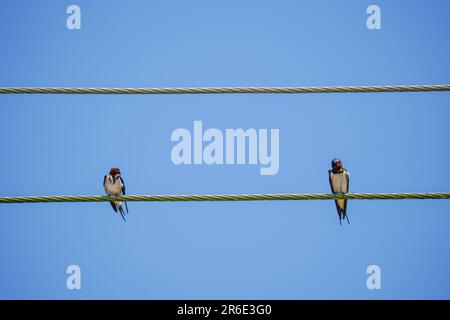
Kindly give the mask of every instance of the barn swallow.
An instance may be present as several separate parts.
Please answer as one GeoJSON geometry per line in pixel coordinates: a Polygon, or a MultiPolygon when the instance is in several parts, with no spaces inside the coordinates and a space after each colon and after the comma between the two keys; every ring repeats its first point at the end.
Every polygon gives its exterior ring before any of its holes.
{"type": "MultiPolygon", "coordinates": [[[[109,196],[117,197],[118,196],[125,195],[125,186],[124,181],[121,175],[120,169],[116,168],[111,168],[109,174],[104,176],[103,184],[106,194],[109,196]]],[[[124,218],[125,213],[122,206],[120,201],[110,201],[111,206],[116,213],[119,211],[124,221],[125,221],[125,216],[124,218]]],[[[125,206],[126,210],[126,213],[128,213],[127,203],[124,201],[125,206]]]]}
{"type": "MultiPolygon", "coordinates": [[[[348,193],[349,189],[349,174],[343,166],[342,162],[338,159],[333,159],[331,163],[332,169],[329,170],[329,181],[331,189],[333,194],[343,194],[348,193]]],[[[348,223],[350,223],[346,212],[347,208],[347,199],[339,199],[335,201],[336,207],[339,217],[340,224],[342,225],[342,220],[347,218],[348,223]]]]}

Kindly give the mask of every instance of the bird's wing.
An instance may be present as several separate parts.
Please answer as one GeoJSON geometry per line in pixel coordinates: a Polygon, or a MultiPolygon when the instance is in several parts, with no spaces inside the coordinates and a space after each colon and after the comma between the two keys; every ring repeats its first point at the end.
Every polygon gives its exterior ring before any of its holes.
{"type": "Polygon", "coordinates": [[[127,194],[126,193],[126,190],[124,181],[122,177],[120,175],[119,178],[121,182],[122,186],[122,190],[121,190],[123,195],[127,194]]]}
{"type": "Polygon", "coordinates": [[[345,172],[347,183],[346,193],[350,192],[349,191],[349,174],[346,170],[345,172]]]}
{"type": "MultiPolygon", "coordinates": [[[[126,195],[126,189],[124,181],[122,177],[120,175],[119,178],[122,184],[122,194],[125,195],[126,195]]],[[[127,214],[128,212],[127,202],[125,200],[124,202],[126,210],[127,214]]]]}
{"type": "Polygon", "coordinates": [[[327,171],[329,172],[329,182],[331,189],[332,193],[334,193],[334,190],[331,179],[331,170],[327,171]]]}
{"type": "Polygon", "coordinates": [[[105,187],[107,176],[105,174],[103,181],[103,183],[104,189],[105,187]]]}

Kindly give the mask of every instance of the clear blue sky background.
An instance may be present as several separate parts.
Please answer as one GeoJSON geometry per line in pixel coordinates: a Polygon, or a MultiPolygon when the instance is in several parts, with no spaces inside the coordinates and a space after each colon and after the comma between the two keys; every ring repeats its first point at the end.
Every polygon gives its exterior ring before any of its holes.
{"type": "MultiPolygon", "coordinates": [[[[351,192],[416,192],[449,191],[449,92],[310,95],[208,95],[159,96],[43,95],[0,95],[1,196],[28,195],[103,194],[102,179],[111,166],[120,166],[130,194],[273,193],[300,193],[329,192],[327,173],[332,157],[340,157],[351,174],[351,192]],[[192,128],[194,120],[202,120],[205,128],[280,128],[280,170],[276,176],[260,176],[258,166],[175,166],[170,159],[172,131],[177,128],[192,128]]],[[[361,299],[426,298],[450,298],[450,237],[450,200],[405,200],[401,201],[350,201],[348,208],[352,225],[339,225],[333,201],[306,201],[223,203],[129,203],[130,214],[125,224],[111,209],[108,203],[0,204],[0,298],[46,298],[253,299],[354,298],[361,299]],[[66,268],[73,263],[82,267],[82,290],[66,290],[66,268]],[[366,268],[373,263],[382,267],[382,290],[368,290],[366,268]]],[[[133,1],[76,1],[12,1],[2,3],[0,11],[0,86],[162,87],[193,86],[287,86],[433,84],[450,83],[449,1],[133,1]],[[82,30],[66,29],[66,7],[72,3],[82,7],[82,30]],[[382,11],[382,30],[369,31],[366,26],[368,4],[378,4],[382,11]]]]}

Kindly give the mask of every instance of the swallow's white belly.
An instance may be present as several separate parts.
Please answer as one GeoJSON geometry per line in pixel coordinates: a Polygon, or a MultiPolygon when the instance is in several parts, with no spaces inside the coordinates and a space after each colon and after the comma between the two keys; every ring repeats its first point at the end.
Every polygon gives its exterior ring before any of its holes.
{"type": "Polygon", "coordinates": [[[109,181],[108,180],[105,184],[105,190],[108,195],[117,196],[119,196],[121,193],[122,187],[120,181],[116,180],[116,181],[114,184],[109,181]]]}
{"type": "Polygon", "coordinates": [[[331,182],[333,186],[334,192],[342,193],[346,193],[348,189],[347,183],[348,185],[346,174],[345,172],[341,172],[343,173],[339,173],[335,174],[336,173],[331,173],[331,182]]]}

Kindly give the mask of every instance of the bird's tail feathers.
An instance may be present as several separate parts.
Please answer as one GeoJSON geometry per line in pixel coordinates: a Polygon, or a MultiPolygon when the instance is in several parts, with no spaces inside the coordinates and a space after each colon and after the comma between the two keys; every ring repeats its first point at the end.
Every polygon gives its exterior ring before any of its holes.
{"type": "Polygon", "coordinates": [[[126,221],[125,217],[125,213],[122,206],[120,202],[118,204],[118,211],[119,211],[121,215],[123,220],[126,221]]]}
{"type": "Polygon", "coordinates": [[[120,201],[119,201],[110,202],[110,203],[113,209],[117,214],[118,211],[121,215],[123,220],[126,221],[125,216],[125,211],[124,211],[120,201]]]}
{"type": "Polygon", "coordinates": [[[115,202],[110,202],[110,204],[112,208],[115,212],[118,212],[118,210],[115,202]]]}
{"type": "Polygon", "coordinates": [[[344,212],[344,217],[345,217],[348,223],[349,225],[350,223],[350,222],[347,214],[345,213],[344,212]]]}

